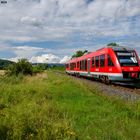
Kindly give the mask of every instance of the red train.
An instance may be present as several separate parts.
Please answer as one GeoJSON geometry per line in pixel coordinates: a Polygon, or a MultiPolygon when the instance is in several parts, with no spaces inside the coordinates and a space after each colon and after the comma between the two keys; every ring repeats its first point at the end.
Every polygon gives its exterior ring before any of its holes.
{"type": "Polygon", "coordinates": [[[91,53],[84,55],[80,57],[71,59],[71,60],[66,63],[66,73],[78,76],[84,76],[93,78],[98,79],[106,83],[110,83],[111,81],[128,82],[140,81],[140,61],[138,56],[135,50],[129,48],[119,47],[106,47],[91,53]]]}

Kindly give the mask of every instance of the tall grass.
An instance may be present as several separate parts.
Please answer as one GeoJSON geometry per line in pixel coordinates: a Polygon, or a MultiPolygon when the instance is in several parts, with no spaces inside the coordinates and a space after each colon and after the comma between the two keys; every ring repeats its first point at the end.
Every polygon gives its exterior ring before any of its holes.
{"type": "Polygon", "coordinates": [[[91,140],[96,139],[103,140],[101,139],[110,140],[129,140],[133,139],[135,140],[140,139],[140,103],[130,103],[120,100],[113,98],[108,97],[100,94],[97,88],[86,84],[83,82],[64,75],[56,74],[51,71],[47,71],[47,73],[42,75],[42,74],[33,77],[29,76],[25,77],[21,75],[18,77],[0,77],[0,84],[1,85],[0,92],[0,139],[21,139],[25,140],[27,139],[32,140],[36,139],[53,140],[59,139],[64,140],[91,140]]]}

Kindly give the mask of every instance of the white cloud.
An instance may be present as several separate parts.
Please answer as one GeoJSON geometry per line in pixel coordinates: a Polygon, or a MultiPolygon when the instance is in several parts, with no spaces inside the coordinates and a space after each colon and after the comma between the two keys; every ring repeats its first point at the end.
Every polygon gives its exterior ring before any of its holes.
{"type": "MultiPolygon", "coordinates": [[[[29,60],[29,62],[34,63],[59,63],[63,64],[67,62],[69,60],[70,60],[71,57],[67,56],[65,56],[62,58],[59,57],[53,54],[42,54],[44,55],[37,56],[33,56],[27,60],[29,60]]],[[[15,57],[13,58],[7,59],[14,62],[18,62],[19,59],[22,59],[22,57],[15,57]]]]}
{"type": "Polygon", "coordinates": [[[58,0],[60,1],[54,0],[29,0],[15,1],[9,0],[7,5],[0,5],[0,21],[2,21],[0,24],[0,31],[3,37],[0,40],[21,40],[25,41],[38,39],[39,40],[55,39],[68,37],[71,34],[75,32],[80,32],[87,33],[91,32],[96,35],[96,32],[103,36],[105,35],[114,36],[118,36],[132,33],[139,33],[138,31],[134,31],[129,26],[130,22],[125,22],[130,18],[140,16],[140,7],[139,9],[140,1],[138,0],[107,0],[109,1],[101,0],[95,0],[87,5],[86,0],[58,0]],[[126,26],[122,26],[124,22],[126,26]],[[114,26],[114,23],[118,24],[114,26]]]}
{"type": "Polygon", "coordinates": [[[43,48],[34,47],[30,46],[16,46],[18,47],[14,47],[12,48],[16,50],[29,51],[34,51],[43,50],[43,48]]]}
{"type": "MultiPolygon", "coordinates": [[[[55,54],[58,53],[64,56],[74,52],[76,49],[79,49],[86,44],[90,44],[85,46],[92,46],[89,42],[92,42],[94,37],[100,37],[98,38],[107,37],[113,37],[115,38],[125,36],[133,36],[140,35],[140,0],[94,0],[91,2],[87,3],[87,0],[7,0],[8,3],[3,5],[0,4],[0,51],[7,50],[11,51],[18,57],[25,57],[29,59],[33,58],[37,61],[46,61],[42,55],[38,54],[39,52],[46,53],[55,54]],[[7,44],[9,43],[1,43],[2,42],[22,42],[33,41],[33,42],[45,40],[53,41],[56,40],[61,40],[66,42],[66,48],[61,50],[57,48],[57,52],[55,53],[55,49],[49,49],[47,50],[39,48],[34,48],[31,46],[22,46],[14,47],[7,44]],[[74,47],[75,45],[75,50],[68,45],[72,43],[74,47]],[[73,37],[75,34],[79,34],[79,36],[73,37]]],[[[94,48],[96,48],[100,45],[95,44],[94,48]]],[[[100,44],[100,41],[97,42],[100,44]]]]}
{"type": "Polygon", "coordinates": [[[58,56],[51,54],[44,54],[40,56],[34,56],[30,58],[32,59],[28,60],[33,63],[59,63],[60,62],[60,58],[58,56]]]}
{"type": "Polygon", "coordinates": [[[22,58],[19,57],[15,57],[7,59],[10,61],[17,62],[19,62],[17,61],[22,58]]]}
{"type": "Polygon", "coordinates": [[[36,47],[28,46],[18,46],[16,47],[11,47],[13,52],[14,52],[17,57],[24,58],[30,58],[38,53],[39,52],[47,50],[45,49],[36,47]]]}
{"type": "Polygon", "coordinates": [[[23,17],[22,16],[21,21],[23,24],[28,24],[32,26],[41,27],[42,25],[42,21],[37,19],[38,18],[32,18],[34,17],[25,16],[27,17],[23,17]]]}
{"type": "Polygon", "coordinates": [[[65,63],[71,59],[71,57],[69,56],[64,56],[60,61],[60,63],[63,63],[61,64],[65,63]]]}

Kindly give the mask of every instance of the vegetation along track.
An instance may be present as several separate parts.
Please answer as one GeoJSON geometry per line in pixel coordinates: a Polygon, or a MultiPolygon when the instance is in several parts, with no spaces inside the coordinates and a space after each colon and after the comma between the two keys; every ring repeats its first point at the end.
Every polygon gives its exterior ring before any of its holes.
{"type": "MultiPolygon", "coordinates": [[[[74,80],[83,80],[84,84],[86,84],[88,87],[92,89],[92,86],[96,87],[101,93],[111,96],[116,96],[121,98],[122,99],[130,101],[135,101],[140,100],[140,87],[130,86],[131,85],[127,86],[121,85],[118,83],[113,83],[109,85],[107,85],[98,81],[90,79],[84,78],[85,77],[78,78],[74,76],[71,77],[76,79],[74,80]]],[[[55,73],[60,74],[66,75],[67,74],[61,71],[55,71],[55,73]]]]}

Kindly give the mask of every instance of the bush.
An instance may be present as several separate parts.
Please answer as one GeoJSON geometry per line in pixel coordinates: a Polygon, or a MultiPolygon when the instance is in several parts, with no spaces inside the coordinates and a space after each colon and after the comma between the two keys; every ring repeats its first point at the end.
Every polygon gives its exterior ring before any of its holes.
{"type": "Polygon", "coordinates": [[[118,47],[120,45],[114,42],[111,43],[107,44],[107,46],[117,46],[118,47]]]}
{"type": "Polygon", "coordinates": [[[65,66],[55,66],[55,65],[49,68],[52,70],[56,70],[65,71],[65,66]]]}
{"type": "Polygon", "coordinates": [[[19,60],[18,61],[18,62],[11,65],[7,68],[7,74],[10,75],[20,75],[18,74],[29,75],[27,74],[32,75],[33,73],[33,68],[31,63],[29,63],[27,59],[21,59],[19,60]]]}
{"type": "Polygon", "coordinates": [[[48,67],[48,65],[46,64],[38,64],[34,66],[33,67],[33,73],[40,73],[47,69],[48,67]]]}

